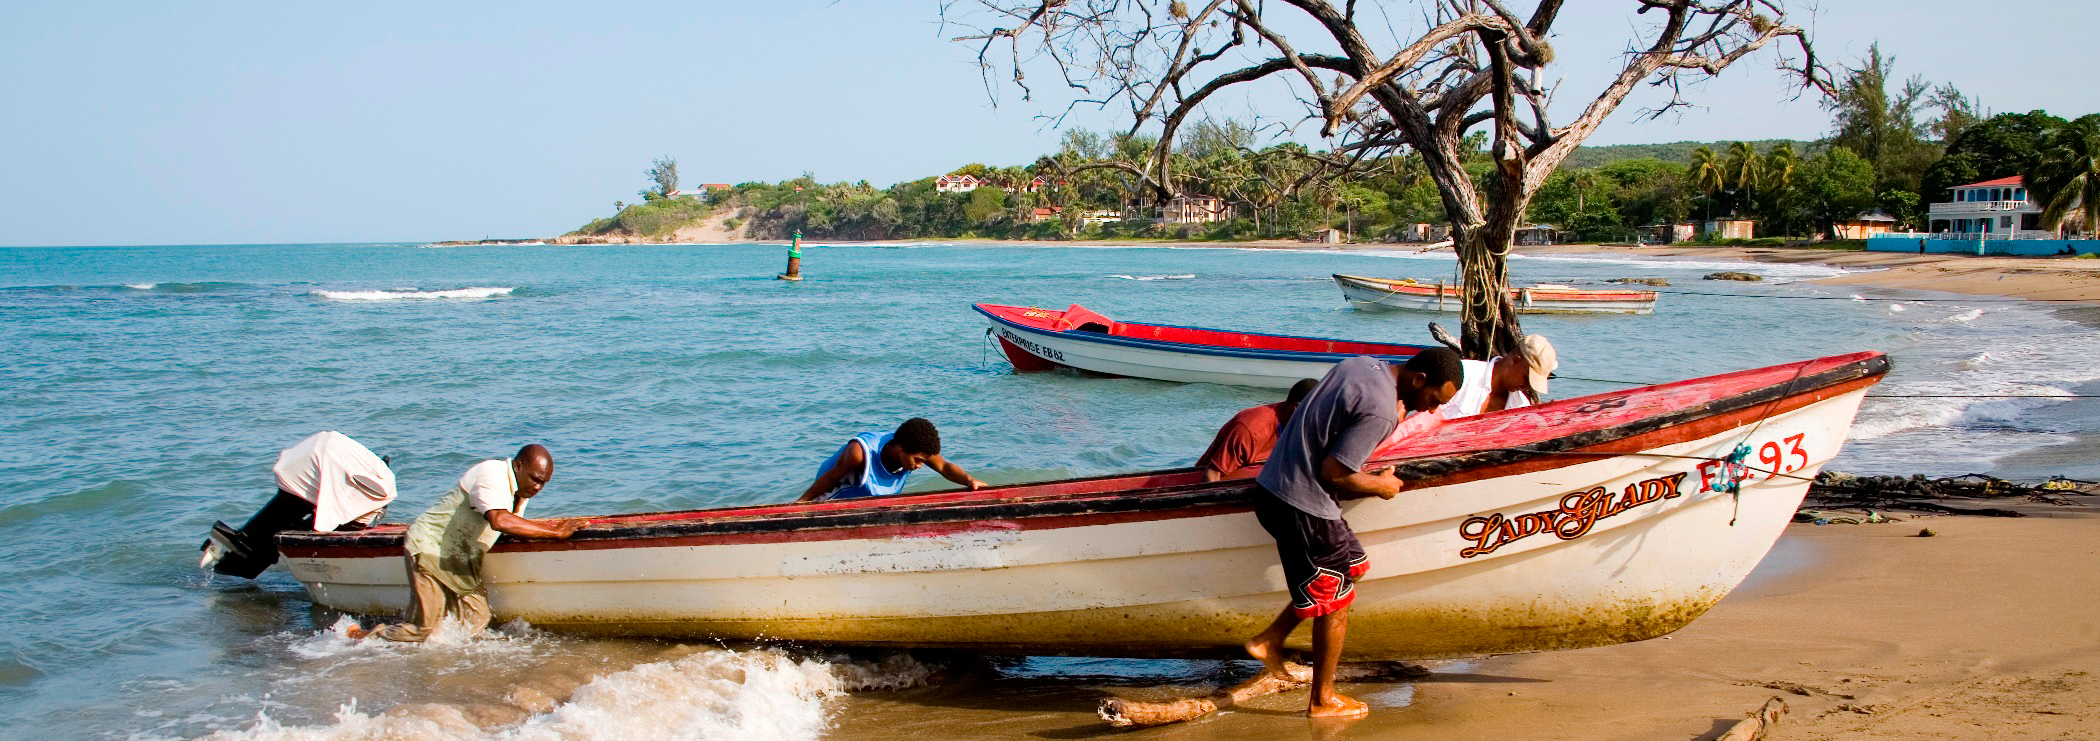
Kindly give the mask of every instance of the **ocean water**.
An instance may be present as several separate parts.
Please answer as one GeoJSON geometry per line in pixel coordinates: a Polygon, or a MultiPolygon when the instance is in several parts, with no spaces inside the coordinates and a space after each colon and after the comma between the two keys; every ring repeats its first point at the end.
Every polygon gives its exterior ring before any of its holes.
{"type": "MultiPolygon", "coordinates": [[[[422,647],[350,643],[281,570],[253,583],[199,573],[196,546],[212,519],[242,520],[269,495],[274,453],[316,429],[339,429],[393,459],[403,492],[389,519],[412,518],[473,462],[540,441],[555,451],[557,471],[536,516],[704,507],[791,499],[845,437],[923,415],[941,427],[946,455],[986,481],[1013,482],[1187,465],[1229,414],[1277,395],[1265,390],[1044,374],[1015,376],[989,345],[971,302],[1087,307],[1132,320],[1386,341],[1426,342],[1426,314],[1357,312],[1342,304],[1330,272],[1450,280],[1448,253],[921,245],[809,246],[800,285],[772,280],[785,258],[781,246],[526,246],[312,245],[0,249],[0,602],[0,738],[120,739],[877,738],[898,733],[998,737],[1053,707],[1083,726],[1097,688],[1228,679],[1244,663],[1013,659],[986,661],[573,639],[514,624],[491,636],[452,635],[422,647]]],[[[1662,381],[1868,348],[1891,352],[1897,366],[1883,394],[2092,394],[2100,345],[2090,317],[2037,304],[1881,293],[1805,281],[1841,272],[1816,266],[1559,255],[1513,258],[1516,281],[1589,284],[1620,276],[1668,277],[1676,290],[1727,295],[1665,295],[1654,317],[1528,317],[1526,329],[1553,338],[1569,377],[1662,381]],[[1700,281],[1720,268],[1764,273],[1764,284],[1700,281]]],[[[1836,468],[1871,473],[2094,474],[2090,400],[1870,399],[1836,468]]],[[[1559,379],[1555,397],[1610,390],[1615,384],[1559,379]]],[[[1377,703],[1406,704],[1408,689],[1371,689],[1377,703]]]]}

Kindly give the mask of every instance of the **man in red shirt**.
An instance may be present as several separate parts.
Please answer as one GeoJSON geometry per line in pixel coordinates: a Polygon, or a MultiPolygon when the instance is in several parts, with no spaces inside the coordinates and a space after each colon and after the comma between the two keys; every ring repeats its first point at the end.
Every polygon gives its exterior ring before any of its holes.
{"type": "Polygon", "coordinates": [[[1302,379],[1290,388],[1284,401],[1249,408],[1235,414],[1219,431],[1213,442],[1198,460],[1196,466],[1203,470],[1206,481],[1217,481],[1252,467],[1267,458],[1277,439],[1278,430],[1287,422],[1301,400],[1318,384],[1314,379],[1302,379]]]}

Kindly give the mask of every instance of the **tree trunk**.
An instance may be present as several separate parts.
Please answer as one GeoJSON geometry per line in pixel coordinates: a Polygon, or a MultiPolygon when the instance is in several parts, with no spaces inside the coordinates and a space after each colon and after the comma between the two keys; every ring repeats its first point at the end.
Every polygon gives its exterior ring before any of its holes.
{"type": "Polygon", "coordinates": [[[1517,349],[1523,336],[1507,281],[1507,256],[1514,237],[1512,222],[1505,220],[1499,228],[1491,225],[1453,225],[1453,243],[1461,268],[1462,324],[1461,337],[1462,355],[1468,359],[1481,360],[1517,349]]]}

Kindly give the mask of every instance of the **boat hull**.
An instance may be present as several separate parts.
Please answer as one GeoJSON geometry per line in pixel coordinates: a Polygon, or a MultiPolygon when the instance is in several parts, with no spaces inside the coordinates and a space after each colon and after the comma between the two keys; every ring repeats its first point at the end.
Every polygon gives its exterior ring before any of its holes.
{"type": "Polygon", "coordinates": [[[1017,371],[1037,371],[1065,367],[1096,374],[1177,382],[1195,382],[1285,389],[1303,379],[1320,379],[1335,363],[1365,353],[1386,360],[1404,362],[1419,346],[1385,345],[1319,338],[1282,337],[1177,327],[1168,329],[1218,334],[1241,340],[1240,346],[1204,345],[1055,329],[1023,322],[980,306],[979,311],[989,319],[991,333],[1017,371]],[[1278,340],[1300,346],[1330,344],[1333,351],[1286,349],[1262,346],[1278,340]]]}
{"type": "MultiPolygon", "coordinates": [[[[1357,308],[1365,310],[1400,310],[1430,312],[1459,312],[1464,304],[1458,288],[1451,285],[1388,281],[1343,275],[1333,275],[1347,301],[1357,308]]],[[[1520,314],[1653,314],[1657,294],[1644,291],[1591,291],[1538,288],[1511,289],[1512,303],[1520,314]]]]}
{"type": "MultiPolygon", "coordinates": [[[[1074,502],[1043,518],[994,508],[934,523],[910,516],[941,511],[899,506],[887,525],[669,537],[618,542],[504,543],[487,556],[485,570],[495,615],[570,632],[688,639],[779,640],[844,645],[959,648],[987,652],[1141,657],[1231,655],[1288,601],[1274,546],[1245,505],[1245,481],[1168,487],[1162,494],[1074,502]],[[1186,506],[1143,509],[1154,496],[1189,498],[1186,506]]],[[[1358,584],[1346,657],[1354,661],[1419,659],[1596,646],[1656,637],[1683,627],[1723,597],[1754,568],[1790,520],[1814,474],[1837,453],[1866,389],[1877,374],[1545,456],[1505,455],[1499,463],[1453,467],[1443,459],[1399,463],[1420,486],[1392,500],[1357,500],[1343,508],[1371,560],[1370,571],[1358,584]],[[1771,476],[1750,471],[1737,496],[1722,490],[1732,467],[1713,462],[1744,446],[1778,459],[1771,476]]],[[[398,547],[330,548],[322,535],[285,543],[288,567],[322,605],[357,613],[392,613],[406,606],[406,575],[398,547]]],[[[1524,409],[1480,422],[1522,423],[1524,409]]]]}

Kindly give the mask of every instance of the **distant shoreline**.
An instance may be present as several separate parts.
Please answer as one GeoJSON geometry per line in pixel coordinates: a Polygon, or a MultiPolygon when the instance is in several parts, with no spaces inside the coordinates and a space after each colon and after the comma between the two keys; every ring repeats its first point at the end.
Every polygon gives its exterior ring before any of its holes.
{"type": "MultiPolygon", "coordinates": [[[[1516,246],[1515,254],[1605,254],[1648,257],[1729,259],[1753,262],[1827,265],[1861,272],[1813,281],[1818,283],[1943,292],[2063,302],[2078,301],[2100,302],[2100,260],[2012,257],[1984,257],[1944,253],[1926,254],[1784,247],[1646,246],[1599,244],[1516,246]]],[[[812,242],[827,245],[939,244],[1042,247],[1146,247],[1295,250],[1312,251],[1420,251],[1430,245],[1403,243],[1324,244],[1280,239],[1239,241],[1105,240],[1048,241],[967,238],[812,242]]],[[[432,242],[434,247],[538,244],[787,244],[780,240],[654,242],[615,237],[575,241],[560,239],[511,239],[432,242]]]]}

